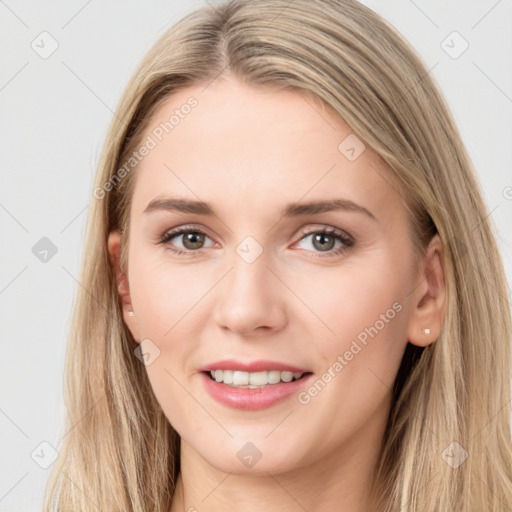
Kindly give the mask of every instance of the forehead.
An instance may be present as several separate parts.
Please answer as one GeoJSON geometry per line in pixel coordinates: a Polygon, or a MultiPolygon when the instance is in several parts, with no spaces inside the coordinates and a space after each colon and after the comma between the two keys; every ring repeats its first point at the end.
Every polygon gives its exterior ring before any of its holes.
{"type": "Polygon", "coordinates": [[[309,95],[289,90],[275,90],[268,88],[255,88],[232,81],[224,81],[207,86],[194,86],[179,91],[165,101],[154,114],[142,138],[152,148],[138,165],[132,206],[135,212],[142,212],[150,200],[163,193],[203,200],[228,207],[230,203],[238,207],[251,208],[254,213],[274,203],[276,209],[286,202],[343,196],[362,204],[371,211],[404,209],[403,201],[393,177],[381,159],[355,135],[345,122],[309,95]]]}

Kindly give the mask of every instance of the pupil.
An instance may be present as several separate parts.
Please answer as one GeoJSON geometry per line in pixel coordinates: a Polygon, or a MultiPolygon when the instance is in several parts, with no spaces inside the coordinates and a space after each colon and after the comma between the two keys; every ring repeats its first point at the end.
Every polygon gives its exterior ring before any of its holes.
{"type": "Polygon", "coordinates": [[[318,249],[322,251],[325,251],[333,248],[334,244],[334,238],[328,235],[320,233],[321,234],[316,234],[313,239],[313,245],[318,249]],[[315,245],[318,241],[320,245],[315,245]],[[327,239],[327,244],[325,243],[326,241],[327,239]]]}

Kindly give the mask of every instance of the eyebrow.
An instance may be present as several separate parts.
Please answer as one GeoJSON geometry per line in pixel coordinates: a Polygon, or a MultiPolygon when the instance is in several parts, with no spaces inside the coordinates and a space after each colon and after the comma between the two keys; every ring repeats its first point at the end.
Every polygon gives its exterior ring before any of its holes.
{"type": "MultiPolygon", "coordinates": [[[[337,211],[341,210],[362,213],[376,221],[376,217],[366,208],[350,200],[339,198],[317,201],[289,203],[285,205],[281,212],[282,217],[295,217],[303,215],[312,215],[332,211],[337,211]]],[[[209,216],[216,216],[214,209],[208,202],[175,198],[154,198],[148,205],[143,213],[148,214],[157,211],[174,211],[193,214],[209,216]]]]}

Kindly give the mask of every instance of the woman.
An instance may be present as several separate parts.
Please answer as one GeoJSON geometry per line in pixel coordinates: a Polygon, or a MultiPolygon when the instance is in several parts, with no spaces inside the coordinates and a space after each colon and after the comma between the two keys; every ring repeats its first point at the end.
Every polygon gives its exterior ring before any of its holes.
{"type": "Polygon", "coordinates": [[[512,507],[510,416],[510,318],[503,267],[472,165],[441,93],[410,46],[378,15],[353,0],[326,1],[242,0],[197,10],[172,27],[152,48],[128,85],[109,130],[95,182],[81,277],[68,351],[66,380],[67,428],[47,493],[46,510],[205,511],[213,510],[500,511],[512,507]]]}

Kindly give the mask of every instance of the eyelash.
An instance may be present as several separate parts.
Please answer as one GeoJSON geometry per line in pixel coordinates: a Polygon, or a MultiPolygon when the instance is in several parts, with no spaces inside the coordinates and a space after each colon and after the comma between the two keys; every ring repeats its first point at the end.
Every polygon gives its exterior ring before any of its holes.
{"type": "MultiPolygon", "coordinates": [[[[314,257],[333,257],[338,256],[351,249],[354,244],[353,238],[341,231],[334,228],[325,228],[321,229],[302,232],[299,242],[308,236],[316,234],[322,234],[331,236],[345,244],[341,247],[328,251],[324,254],[320,251],[314,251],[318,253],[314,257]]],[[[168,243],[172,239],[180,235],[187,233],[198,233],[208,236],[205,232],[194,226],[184,226],[165,232],[158,243],[163,245],[168,243]]],[[[191,257],[200,256],[205,248],[201,248],[196,250],[185,250],[173,248],[170,246],[167,248],[177,255],[186,255],[191,257]]]]}

